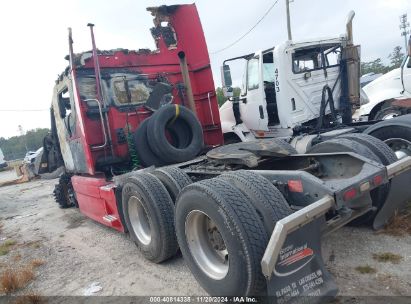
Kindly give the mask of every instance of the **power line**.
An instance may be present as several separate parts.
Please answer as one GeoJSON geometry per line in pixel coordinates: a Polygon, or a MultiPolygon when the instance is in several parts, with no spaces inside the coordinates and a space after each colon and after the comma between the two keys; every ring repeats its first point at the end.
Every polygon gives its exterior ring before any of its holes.
{"type": "Polygon", "coordinates": [[[37,112],[50,111],[50,109],[25,109],[21,110],[17,109],[0,109],[0,112],[37,112]]]}
{"type": "Polygon", "coordinates": [[[265,13],[257,22],[253,27],[252,27],[244,34],[239,38],[230,44],[223,48],[219,50],[212,52],[209,53],[211,54],[216,54],[221,52],[233,46],[243,39],[246,36],[257,27],[257,25],[261,23],[261,22],[270,12],[278,2],[280,0],[276,0],[273,4],[265,13]]]}

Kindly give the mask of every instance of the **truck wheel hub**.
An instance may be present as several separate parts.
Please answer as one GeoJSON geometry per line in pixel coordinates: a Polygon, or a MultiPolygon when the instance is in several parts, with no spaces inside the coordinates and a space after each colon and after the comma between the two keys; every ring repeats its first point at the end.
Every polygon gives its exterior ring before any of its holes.
{"type": "Polygon", "coordinates": [[[223,238],[216,225],[204,212],[197,210],[193,210],[187,215],[185,223],[185,232],[187,241],[191,254],[199,267],[206,275],[216,280],[221,280],[227,275],[229,268],[229,254],[223,238]]]}
{"type": "Polygon", "coordinates": [[[128,211],[131,225],[135,234],[138,239],[142,244],[147,245],[151,242],[151,229],[149,220],[145,209],[143,204],[140,199],[135,196],[131,196],[128,203],[128,211]]]}
{"type": "Polygon", "coordinates": [[[391,138],[384,141],[395,153],[398,159],[401,159],[407,156],[411,156],[411,142],[407,140],[400,138],[391,138]]]}

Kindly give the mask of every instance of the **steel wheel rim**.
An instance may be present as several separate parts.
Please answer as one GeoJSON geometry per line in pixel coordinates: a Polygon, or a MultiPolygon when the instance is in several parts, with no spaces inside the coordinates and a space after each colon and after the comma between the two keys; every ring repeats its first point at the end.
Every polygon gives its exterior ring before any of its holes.
{"type": "Polygon", "coordinates": [[[411,142],[407,140],[400,138],[391,138],[384,141],[395,153],[398,159],[401,159],[408,156],[411,156],[411,142]]]}
{"type": "Polygon", "coordinates": [[[390,113],[385,115],[382,117],[382,120],[388,120],[396,117],[399,116],[398,114],[394,113],[390,113]]]}
{"type": "Polygon", "coordinates": [[[197,264],[206,275],[215,280],[222,280],[228,274],[229,268],[229,253],[225,246],[225,243],[217,227],[207,214],[198,210],[193,210],[187,215],[185,223],[185,233],[187,242],[192,256],[197,264]]]}
{"type": "Polygon", "coordinates": [[[135,196],[131,196],[128,203],[128,212],[131,225],[134,232],[139,241],[143,244],[146,245],[150,244],[151,240],[151,229],[147,213],[143,204],[141,200],[135,196]]]}

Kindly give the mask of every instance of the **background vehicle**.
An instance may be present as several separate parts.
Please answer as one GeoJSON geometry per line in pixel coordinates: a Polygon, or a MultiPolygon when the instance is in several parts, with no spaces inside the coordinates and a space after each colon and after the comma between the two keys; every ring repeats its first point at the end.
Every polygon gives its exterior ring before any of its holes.
{"type": "MultiPolygon", "coordinates": [[[[355,112],[354,117],[355,119],[382,120],[389,119],[394,117],[411,113],[411,63],[409,51],[401,66],[401,68],[395,69],[387,73],[368,84],[363,88],[370,101],[368,104],[362,106],[355,112]]],[[[411,48],[411,38],[410,36],[409,44],[409,48],[411,48]]]]}
{"type": "Polygon", "coordinates": [[[1,149],[0,150],[0,168],[4,168],[7,167],[7,163],[5,162],[3,153],[1,149]]]}
{"type": "MultiPolygon", "coordinates": [[[[66,169],[54,191],[55,198],[62,208],[76,206],[85,215],[105,225],[129,234],[145,258],[157,264],[173,257],[179,248],[193,274],[206,291],[213,295],[229,296],[246,295],[271,295],[279,299],[305,295],[331,296],[336,294],[337,288],[324,266],[321,255],[321,235],[354,220],[380,228],[404,202],[411,197],[410,189],[404,185],[410,181],[411,158],[406,155],[399,160],[391,149],[380,140],[365,134],[354,134],[350,131],[338,132],[334,129],[325,131],[328,116],[336,113],[326,110],[325,97],[308,111],[301,109],[301,119],[306,121],[308,130],[313,127],[313,118],[320,122],[321,140],[311,139],[312,148],[310,154],[300,154],[288,143],[293,137],[275,138],[222,146],[223,138],[206,44],[195,5],[175,5],[147,9],[153,14],[155,26],[151,31],[159,49],[155,51],[97,51],[92,30],[93,52],[74,55],[70,36],[70,65],[57,81],[54,90],[51,115],[52,132],[44,141],[43,162],[40,167],[51,172],[62,161],[66,169]]],[[[359,86],[354,83],[358,78],[347,78],[342,82],[351,88],[352,96],[345,96],[343,105],[359,104],[359,86]]],[[[341,40],[326,40],[331,53],[341,46],[341,40]]],[[[289,115],[286,120],[277,122],[278,127],[299,120],[299,115],[289,115]]],[[[302,54],[296,60],[312,58],[312,48],[309,44],[302,54]]],[[[340,105],[343,121],[351,119],[351,105],[348,110],[340,105]]],[[[313,92],[312,105],[318,101],[314,87],[307,87],[307,92],[313,92]]],[[[250,97],[263,97],[260,82],[254,88],[260,95],[246,95],[250,97]]],[[[318,71],[302,71],[310,81],[318,71]]],[[[308,102],[302,98],[295,103],[296,107],[308,102]]],[[[260,115],[259,121],[269,123],[267,116],[260,115]]],[[[258,114],[268,111],[257,104],[258,114]]],[[[355,75],[356,67],[352,66],[347,74],[355,75]]],[[[252,55],[253,64],[263,64],[252,55]]],[[[385,130],[385,126],[376,126],[374,131],[385,130]]],[[[347,46],[355,56],[357,48],[347,46]]],[[[321,70],[319,83],[326,72],[321,70]]],[[[261,52],[258,59],[264,58],[265,52],[261,52]]],[[[252,106],[249,113],[256,113],[252,106]]]]}
{"type": "Polygon", "coordinates": [[[374,74],[376,73],[372,72],[361,76],[360,80],[360,84],[362,88],[383,75],[382,73],[374,74]]]}
{"type": "Polygon", "coordinates": [[[360,107],[359,64],[359,47],[353,44],[352,31],[352,20],[355,12],[351,12],[347,24],[347,34],[334,38],[322,38],[299,42],[287,41],[271,49],[225,60],[222,69],[224,91],[229,92],[232,86],[229,62],[240,60],[246,61],[246,65],[240,97],[226,102],[220,109],[223,132],[226,138],[233,136],[242,141],[252,140],[256,138],[266,138],[284,136],[292,136],[297,128],[307,131],[325,127],[340,120],[344,123],[350,123],[353,109],[360,107]],[[321,119],[321,125],[317,125],[321,119]]]}

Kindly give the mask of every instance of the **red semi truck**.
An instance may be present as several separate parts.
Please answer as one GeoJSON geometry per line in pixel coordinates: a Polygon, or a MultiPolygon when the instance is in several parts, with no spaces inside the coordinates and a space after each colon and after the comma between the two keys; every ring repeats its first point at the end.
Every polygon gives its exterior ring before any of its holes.
{"type": "MultiPolygon", "coordinates": [[[[300,155],[289,143],[292,138],[276,138],[224,145],[215,90],[206,43],[195,4],[148,8],[154,18],[154,27],[150,29],[158,49],[133,51],[122,49],[104,51],[96,49],[92,23],[90,25],[94,50],[77,54],[73,53],[71,31],[69,37],[69,65],[56,81],[51,110],[51,134],[45,138],[41,170],[49,173],[64,165],[65,170],[54,190],[55,198],[62,208],[75,206],[84,214],[92,219],[129,235],[146,258],[156,263],[174,257],[179,247],[189,268],[202,287],[210,294],[221,296],[271,296],[274,302],[287,301],[297,296],[333,296],[339,291],[321,258],[321,236],[355,220],[381,227],[404,202],[410,199],[411,157],[397,158],[394,152],[383,142],[354,128],[347,132],[334,132],[343,128],[321,130],[314,144],[318,151],[300,155]]],[[[392,122],[410,130],[409,116],[392,122]]],[[[371,127],[382,131],[387,126],[375,124],[371,127]]]]}

